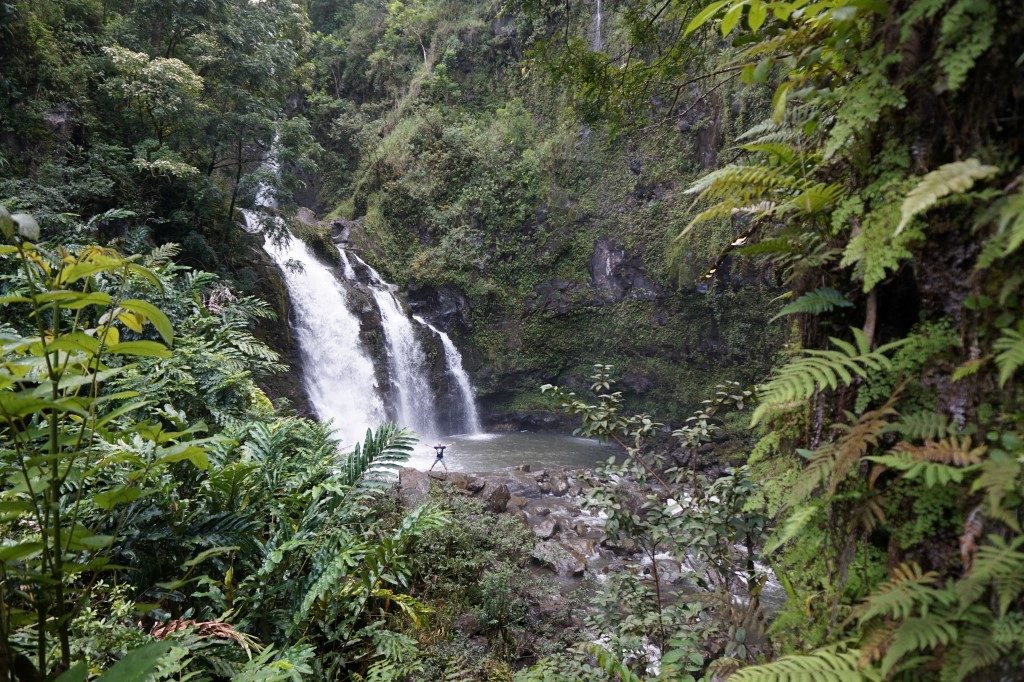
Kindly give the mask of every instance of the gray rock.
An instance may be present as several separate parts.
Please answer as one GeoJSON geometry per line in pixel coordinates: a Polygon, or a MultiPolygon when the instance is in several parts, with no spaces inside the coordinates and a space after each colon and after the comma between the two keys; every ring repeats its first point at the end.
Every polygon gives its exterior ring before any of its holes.
{"type": "Polygon", "coordinates": [[[427,473],[412,468],[403,468],[399,473],[399,495],[404,506],[411,508],[417,507],[426,501],[430,493],[431,483],[427,473]]]}
{"type": "Polygon", "coordinates": [[[467,486],[466,488],[470,493],[475,494],[480,493],[485,487],[485,482],[479,479],[473,478],[468,478],[467,486]]]}
{"type": "Polygon", "coordinates": [[[481,491],[480,495],[487,509],[495,513],[499,513],[504,511],[508,502],[511,498],[507,485],[488,481],[481,491]]]}
{"type": "Polygon", "coordinates": [[[586,564],[582,557],[553,540],[544,540],[535,544],[532,554],[533,559],[539,563],[551,569],[559,576],[575,576],[582,575],[585,570],[586,564]]]}
{"type": "Polygon", "coordinates": [[[531,469],[531,468],[530,464],[523,464],[516,467],[516,471],[527,473],[529,473],[531,469]]]}
{"type": "Polygon", "coordinates": [[[540,520],[533,524],[532,529],[535,536],[541,539],[549,539],[561,528],[557,520],[549,517],[540,520]]]}

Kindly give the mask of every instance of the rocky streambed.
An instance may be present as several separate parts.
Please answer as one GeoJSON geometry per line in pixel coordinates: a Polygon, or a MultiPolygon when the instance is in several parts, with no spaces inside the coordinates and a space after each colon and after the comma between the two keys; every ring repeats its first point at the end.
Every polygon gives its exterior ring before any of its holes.
{"type": "MultiPolygon", "coordinates": [[[[487,473],[427,472],[409,468],[401,470],[399,477],[399,492],[404,505],[412,509],[428,499],[432,485],[450,486],[463,494],[479,499],[491,513],[513,515],[530,528],[535,538],[532,556],[536,569],[547,571],[566,581],[577,581],[587,576],[599,581],[610,572],[624,570],[631,565],[639,568],[642,576],[651,577],[649,558],[645,562],[638,554],[636,546],[620,546],[604,533],[605,519],[583,508],[582,501],[588,490],[596,484],[596,475],[591,470],[548,468],[531,471],[527,465],[513,470],[487,473]]],[[[662,583],[670,586],[680,580],[683,572],[681,564],[675,558],[658,557],[658,574],[662,583]]],[[[636,485],[624,481],[621,485],[636,485]]]]}

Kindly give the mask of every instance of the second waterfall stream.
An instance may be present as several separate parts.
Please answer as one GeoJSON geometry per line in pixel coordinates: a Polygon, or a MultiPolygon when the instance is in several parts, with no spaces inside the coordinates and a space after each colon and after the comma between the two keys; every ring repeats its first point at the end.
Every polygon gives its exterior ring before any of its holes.
{"type": "MultiPolygon", "coordinates": [[[[480,423],[470,380],[464,369],[461,355],[447,334],[407,311],[393,286],[357,256],[340,247],[341,267],[337,271],[317,258],[303,241],[287,233],[281,240],[266,236],[264,248],[281,270],[292,307],[292,323],[301,357],[304,385],[313,409],[322,420],[331,420],[339,437],[349,444],[362,438],[366,430],[390,419],[417,432],[423,439],[456,433],[479,433],[480,423]],[[353,308],[353,298],[360,288],[372,298],[375,315],[383,332],[382,367],[375,365],[374,354],[366,347],[362,320],[353,308]],[[432,380],[427,350],[439,351],[445,365],[445,383],[455,382],[456,391],[449,391],[432,380]]],[[[257,231],[259,218],[253,211],[244,213],[252,231],[257,231]]]]}

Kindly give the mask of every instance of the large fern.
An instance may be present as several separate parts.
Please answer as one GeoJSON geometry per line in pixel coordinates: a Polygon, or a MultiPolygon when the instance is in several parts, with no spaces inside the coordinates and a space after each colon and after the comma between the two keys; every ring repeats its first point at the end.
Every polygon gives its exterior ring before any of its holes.
{"type": "Polygon", "coordinates": [[[772,662],[740,669],[728,678],[730,682],[863,682],[882,679],[871,670],[862,670],[858,664],[859,654],[857,650],[838,647],[829,647],[806,654],[784,656],[772,662]]]}
{"type": "Polygon", "coordinates": [[[810,349],[802,351],[795,359],[775,371],[769,381],[758,388],[758,399],[760,403],[752,416],[751,425],[757,425],[767,414],[780,409],[796,406],[807,401],[817,392],[827,388],[834,389],[852,384],[856,377],[866,378],[871,370],[891,369],[892,363],[886,354],[905,343],[906,339],[886,344],[874,350],[870,349],[869,341],[861,330],[853,328],[854,344],[832,336],[831,341],[839,350],[826,350],[810,349]]]}
{"type": "Polygon", "coordinates": [[[977,180],[987,178],[999,172],[999,167],[982,164],[974,158],[963,161],[948,163],[925,175],[918,184],[906,197],[902,205],[900,220],[895,231],[898,235],[914,217],[932,207],[942,198],[951,194],[961,193],[970,189],[977,180]]]}

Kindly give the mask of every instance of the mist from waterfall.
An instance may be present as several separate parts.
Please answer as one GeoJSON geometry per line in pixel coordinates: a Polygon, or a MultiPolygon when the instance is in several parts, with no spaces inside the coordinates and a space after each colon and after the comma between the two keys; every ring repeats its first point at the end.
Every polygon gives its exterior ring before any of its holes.
{"type": "Polygon", "coordinates": [[[438,336],[442,344],[449,373],[453,376],[459,389],[462,405],[462,411],[465,421],[465,432],[471,434],[481,433],[481,426],[472,386],[468,375],[464,369],[461,355],[451,339],[447,334],[427,322],[419,316],[413,316],[415,320],[438,336]]]}
{"type": "MultiPolygon", "coordinates": [[[[281,269],[293,309],[293,325],[302,359],[304,383],[311,405],[321,420],[332,420],[336,435],[347,443],[359,440],[365,435],[366,430],[386,421],[386,413],[376,378],[373,362],[362,346],[359,335],[360,325],[358,317],[349,310],[344,287],[332,271],[317,259],[302,240],[288,235],[283,241],[266,237],[264,248],[281,269]]],[[[256,215],[245,210],[246,221],[251,226],[255,225],[256,215]]]]}

